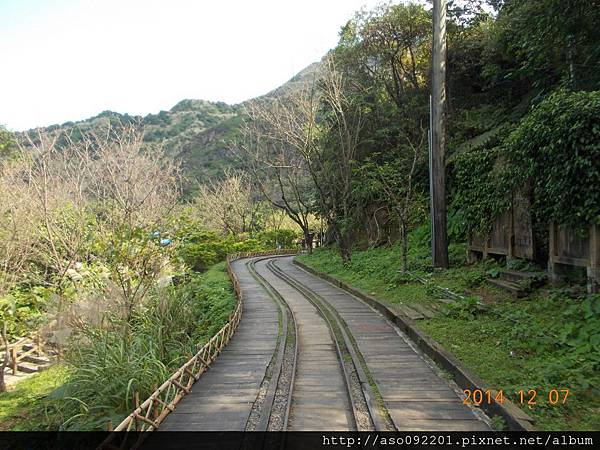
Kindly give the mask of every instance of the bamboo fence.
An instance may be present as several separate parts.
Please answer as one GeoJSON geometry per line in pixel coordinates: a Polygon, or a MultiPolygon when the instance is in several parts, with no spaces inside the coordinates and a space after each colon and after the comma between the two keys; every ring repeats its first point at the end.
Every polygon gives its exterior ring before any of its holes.
{"type": "MultiPolygon", "coordinates": [[[[136,395],[136,409],[113,429],[112,424],[108,424],[109,431],[120,432],[150,432],[156,430],[169,413],[173,411],[181,399],[191,391],[192,386],[210,366],[230,340],[241,320],[243,308],[243,295],[237,278],[230,264],[237,259],[264,256],[294,254],[298,251],[294,249],[288,249],[264,252],[241,252],[227,256],[227,271],[233,285],[238,302],[235,310],[225,325],[189,360],[174,373],[145,400],[140,405],[136,395]]],[[[124,448],[125,440],[119,447],[111,444],[117,434],[112,433],[99,448],[124,448]]],[[[141,444],[141,435],[135,446],[141,444]]]]}

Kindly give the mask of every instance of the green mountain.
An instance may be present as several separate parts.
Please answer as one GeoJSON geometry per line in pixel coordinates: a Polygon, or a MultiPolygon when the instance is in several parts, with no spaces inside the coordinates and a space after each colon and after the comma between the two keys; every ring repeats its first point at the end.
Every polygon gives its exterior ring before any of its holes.
{"type": "MultiPolygon", "coordinates": [[[[240,164],[229,149],[229,144],[239,132],[244,104],[232,105],[221,102],[211,102],[203,100],[184,99],[167,111],[161,111],[157,114],[150,114],[144,117],[105,111],[89,119],[44,127],[48,131],[64,130],[70,133],[75,140],[81,132],[99,127],[110,122],[141,122],[146,130],[144,138],[146,142],[161,143],[169,154],[182,161],[185,179],[185,190],[190,194],[196,185],[221,176],[226,170],[239,168],[240,164]]],[[[311,80],[320,63],[314,63],[304,69],[287,82],[262,97],[275,97],[280,96],[302,84],[311,80]]]]}

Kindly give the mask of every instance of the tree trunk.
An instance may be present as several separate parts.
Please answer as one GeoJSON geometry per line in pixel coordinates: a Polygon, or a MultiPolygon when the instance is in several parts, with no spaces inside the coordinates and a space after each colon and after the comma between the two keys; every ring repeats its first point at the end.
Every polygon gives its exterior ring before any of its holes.
{"type": "Polygon", "coordinates": [[[349,236],[344,232],[338,232],[338,243],[341,257],[344,264],[350,263],[351,259],[351,246],[349,236]]]}
{"type": "Polygon", "coordinates": [[[0,365],[0,393],[6,392],[5,375],[5,369],[8,363],[9,353],[9,345],[8,340],[6,334],[6,323],[7,322],[3,321],[2,326],[1,337],[5,352],[2,362],[0,365]]]}
{"type": "Polygon", "coordinates": [[[313,234],[308,230],[303,230],[305,244],[308,251],[308,255],[313,253],[313,234]]]}
{"type": "Polygon", "coordinates": [[[574,92],[577,88],[577,77],[575,63],[575,54],[576,50],[575,45],[575,40],[574,36],[570,34],[566,37],[567,42],[566,47],[567,47],[566,56],[569,73],[569,81],[570,89],[574,92]]]}
{"type": "Polygon", "coordinates": [[[408,248],[407,235],[406,224],[401,220],[400,230],[402,249],[402,271],[405,272],[408,270],[408,266],[407,257],[408,248]]]}

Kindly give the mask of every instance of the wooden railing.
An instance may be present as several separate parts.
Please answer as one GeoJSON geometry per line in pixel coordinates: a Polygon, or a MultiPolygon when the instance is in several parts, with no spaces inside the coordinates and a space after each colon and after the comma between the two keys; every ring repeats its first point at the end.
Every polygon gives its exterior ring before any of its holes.
{"type": "MultiPolygon", "coordinates": [[[[209,367],[229,341],[241,320],[243,308],[243,297],[238,280],[231,266],[232,262],[237,259],[262,256],[294,254],[298,251],[294,249],[288,249],[265,252],[242,252],[227,256],[227,271],[232,283],[238,302],[236,309],[227,322],[198,352],[157,389],[129,415],[113,429],[109,423],[109,431],[144,431],[149,432],[156,429],[169,413],[173,411],[181,399],[190,392],[192,386],[209,367]]],[[[111,443],[115,435],[111,434],[100,448],[116,448],[111,443]]]]}
{"type": "MultiPolygon", "coordinates": [[[[20,362],[28,356],[34,353],[38,354],[42,351],[43,345],[39,336],[34,337],[36,338],[24,337],[8,345],[9,362],[9,366],[12,370],[13,375],[17,374],[19,361],[20,362]],[[24,346],[32,346],[27,350],[23,351],[24,346]]],[[[3,351],[2,356],[5,357],[6,349],[0,349],[0,351],[3,351]]]]}

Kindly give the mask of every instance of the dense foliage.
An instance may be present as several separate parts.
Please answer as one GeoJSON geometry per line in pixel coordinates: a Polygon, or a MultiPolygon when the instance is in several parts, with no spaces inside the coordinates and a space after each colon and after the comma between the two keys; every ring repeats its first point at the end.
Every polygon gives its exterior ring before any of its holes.
{"type": "Polygon", "coordinates": [[[513,133],[509,136],[504,145],[507,171],[506,176],[514,188],[530,179],[532,185],[533,211],[538,217],[538,221],[555,222],[585,229],[589,224],[600,221],[600,171],[600,91],[571,93],[567,91],[558,91],[545,99],[523,118],[513,133]]]}

